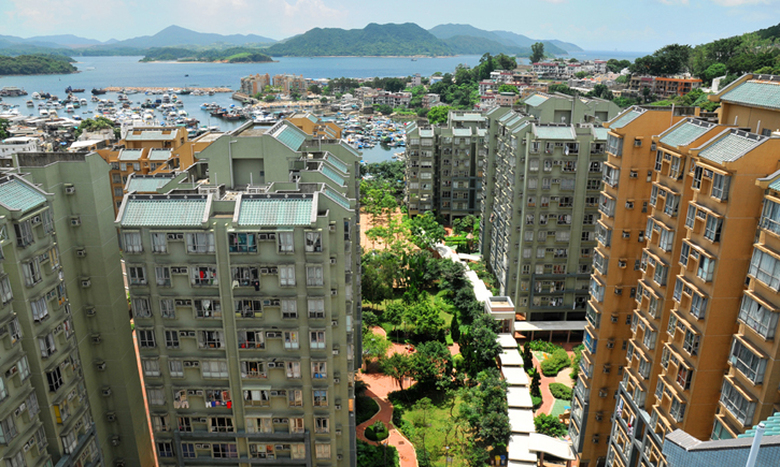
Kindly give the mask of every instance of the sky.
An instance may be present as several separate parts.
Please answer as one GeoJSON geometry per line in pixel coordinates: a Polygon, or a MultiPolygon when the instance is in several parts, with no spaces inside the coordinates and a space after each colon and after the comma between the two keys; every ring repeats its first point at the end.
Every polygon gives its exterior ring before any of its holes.
{"type": "Polygon", "coordinates": [[[780,22],[780,0],[493,0],[489,2],[456,0],[396,0],[379,2],[374,0],[0,0],[0,34],[24,37],[58,34],[72,34],[102,41],[113,38],[121,40],[144,35],[151,35],[173,24],[197,31],[225,34],[256,34],[277,40],[302,33],[314,27],[361,28],[370,23],[398,23],[413,22],[427,29],[446,23],[470,24],[480,29],[512,31],[536,39],[556,39],[572,42],[587,50],[650,52],[671,43],[698,44],[767,27],[780,22]]]}

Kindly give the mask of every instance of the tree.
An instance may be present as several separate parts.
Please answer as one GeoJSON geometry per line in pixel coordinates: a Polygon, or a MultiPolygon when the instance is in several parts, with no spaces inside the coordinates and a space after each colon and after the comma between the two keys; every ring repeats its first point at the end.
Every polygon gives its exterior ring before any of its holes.
{"type": "Polygon", "coordinates": [[[464,358],[464,366],[468,374],[473,377],[483,370],[497,367],[496,358],[500,355],[502,350],[500,345],[497,340],[498,337],[496,332],[498,325],[492,317],[484,313],[480,313],[474,320],[466,333],[460,338],[461,352],[464,358]]]}
{"type": "Polygon", "coordinates": [[[437,222],[433,212],[428,211],[421,215],[418,215],[408,220],[408,224],[412,237],[412,242],[421,249],[432,249],[436,243],[440,243],[444,239],[446,232],[444,228],[437,222]]]}
{"type": "Polygon", "coordinates": [[[81,124],[77,127],[74,134],[76,138],[85,132],[96,132],[105,129],[114,129],[114,123],[106,117],[99,116],[94,119],[87,119],[83,120],[81,124]]]}
{"type": "Polygon", "coordinates": [[[568,86],[564,84],[552,84],[548,86],[548,92],[553,93],[557,92],[573,96],[577,93],[568,86]]]}
{"type": "Polygon", "coordinates": [[[308,87],[307,91],[313,94],[318,95],[322,94],[322,89],[320,85],[318,84],[313,84],[308,87]]]}
{"type": "Polygon", "coordinates": [[[419,385],[427,387],[445,385],[449,382],[452,373],[453,363],[452,356],[448,348],[442,343],[438,341],[428,341],[420,344],[415,348],[415,352],[412,356],[412,373],[419,385]]]}
{"type": "Polygon", "coordinates": [[[406,313],[406,307],[402,304],[397,302],[393,302],[388,304],[384,311],[382,315],[384,321],[392,325],[395,332],[395,328],[403,323],[406,313]]]}
{"type": "Polygon", "coordinates": [[[401,390],[403,390],[403,384],[404,380],[413,374],[413,369],[412,360],[409,355],[400,353],[393,353],[390,357],[383,359],[380,363],[382,372],[386,375],[391,377],[397,382],[401,390]]]}
{"type": "Polygon", "coordinates": [[[600,84],[596,84],[592,90],[586,95],[589,97],[594,97],[603,99],[608,100],[613,100],[613,94],[606,85],[600,84]]]}
{"type": "Polygon", "coordinates": [[[541,42],[537,42],[531,45],[531,54],[528,60],[532,63],[537,63],[544,59],[545,54],[544,51],[544,44],[541,42]]]}
{"type": "Polygon", "coordinates": [[[430,465],[428,453],[425,441],[427,431],[430,425],[429,421],[430,417],[430,413],[434,407],[431,401],[428,397],[423,397],[416,402],[412,407],[413,413],[410,417],[412,425],[415,427],[414,433],[415,443],[418,446],[422,447],[422,457],[420,461],[421,466],[430,465]]]}
{"type": "Polygon", "coordinates": [[[517,87],[507,84],[501,84],[498,89],[498,92],[502,93],[505,92],[510,92],[516,94],[519,92],[517,87]]]}
{"type": "Polygon", "coordinates": [[[363,356],[366,367],[373,359],[377,359],[381,360],[386,354],[391,345],[390,341],[385,337],[375,333],[364,327],[362,338],[363,356]]]}
{"type": "Polygon", "coordinates": [[[527,373],[534,369],[533,362],[533,357],[532,352],[529,345],[523,345],[522,359],[523,357],[523,366],[527,373]]]}
{"type": "Polygon", "coordinates": [[[377,111],[383,115],[389,115],[393,113],[393,108],[390,106],[386,104],[378,104],[374,105],[375,110],[377,111]]]}
{"type": "Polygon", "coordinates": [[[407,310],[406,320],[413,325],[416,334],[431,337],[435,336],[444,325],[444,321],[439,314],[439,310],[426,300],[420,300],[407,310]]]}
{"type": "Polygon", "coordinates": [[[552,415],[540,414],[534,418],[534,423],[537,434],[538,433],[553,437],[561,437],[566,436],[567,432],[566,426],[558,420],[558,418],[552,415]]]}
{"type": "Polygon", "coordinates": [[[541,376],[539,372],[534,368],[532,374],[531,372],[530,394],[536,397],[541,397],[541,389],[540,391],[541,383],[541,376]]]}
{"type": "Polygon", "coordinates": [[[495,367],[481,372],[475,378],[477,385],[464,390],[462,394],[462,403],[460,407],[460,415],[468,424],[470,428],[469,439],[469,450],[474,452],[474,458],[469,460],[470,465],[481,466],[486,464],[473,464],[474,460],[483,463],[487,453],[495,455],[505,454],[511,432],[511,428],[509,424],[507,398],[506,400],[507,384],[495,367]]]}
{"type": "Polygon", "coordinates": [[[629,60],[625,60],[609,59],[607,62],[607,68],[609,72],[616,73],[620,73],[624,69],[630,66],[631,62],[629,60]]]}
{"type": "Polygon", "coordinates": [[[10,122],[6,119],[0,119],[0,139],[4,139],[9,137],[8,131],[7,130],[10,124],[10,122]]]}
{"type": "Polygon", "coordinates": [[[498,69],[510,71],[514,70],[517,66],[517,62],[515,57],[507,55],[502,53],[494,57],[494,61],[498,69]]]}
{"type": "Polygon", "coordinates": [[[276,96],[273,94],[267,94],[263,97],[263,101],[267,103],[271,103],[275,101],[276,100],[276,96]]]}
{"type": "Polygon", "coordinates": [[[457,319],[457,314],[455,314],[451,322],[450,329],[450,335],[453,341],[455,342],[459,342],[460,336],[460,326],[457,319]]]}

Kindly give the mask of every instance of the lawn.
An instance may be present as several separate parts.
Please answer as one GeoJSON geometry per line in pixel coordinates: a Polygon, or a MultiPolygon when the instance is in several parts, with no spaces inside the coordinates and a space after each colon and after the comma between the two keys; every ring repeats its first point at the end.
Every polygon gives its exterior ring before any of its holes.
{"type": "Polygon", "coordinates": [[[396,409],[402,412],[402,427],[398,427],[410,440],[415,447],[418,459],[422,460],[426,454],[432,466],[441,467],[453,466],[458,467],[467,465],[461,454],[462,447],[465,443],[461,429],[455,425],[454,419],[458,412],[458,406],[461,401],[459,397],[449,398],[438,393],[426,394],[431,399],[433,404],[427,412],[413,409],[414,402],[408,405],[403,402],[401,398],[394,398],[393,403],[396,409]],[[454,457],[451,463],[447,463],[447,451],[454,457]],[[445,448],[450,445],[449,451],[445,448]],[[428,427],[422,427],[425,423],[428,427]]]}

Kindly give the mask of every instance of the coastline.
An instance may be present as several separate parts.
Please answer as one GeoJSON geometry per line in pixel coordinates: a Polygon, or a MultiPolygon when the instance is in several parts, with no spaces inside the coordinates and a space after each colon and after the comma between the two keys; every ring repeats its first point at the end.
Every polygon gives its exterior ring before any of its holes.
{"type": "Polygon", "coordinates": [[[253,62],[249,61],[245,62],[231,62],[223,60],[206,61],[190,60],[192,61],[168,60],[138,60],[138,63],[153,63],[186,64],[208,64],[212,63],[231,64],[245,64],[268,63],[279,63],[278,60],[263,61],[253,62]]]}

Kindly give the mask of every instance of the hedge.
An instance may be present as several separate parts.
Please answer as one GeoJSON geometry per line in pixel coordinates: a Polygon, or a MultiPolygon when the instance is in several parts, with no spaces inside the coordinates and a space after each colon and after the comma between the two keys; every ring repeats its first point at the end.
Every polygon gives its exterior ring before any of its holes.
{"type": "Polygon", "coordinates": [[[572,389],[564,384],[555,382],[557,383],[552,383],[548,386],[554,398],[563,400],[570,401],[572,397],[572,389]]]}
{"type": "Polygon", "coordinates": [[[531,350],[535,351],[539,351],[549,353],[553,353],[557,350],[563,348],[556,344],[546,341],[539,340],[535,340],[527,343],[531,350]]]}
{"type": "Polygon", "coordinates": [[[541,369],[544,376],[550,377],[555,376],[564,368],[570,366],[571,361],[568,355],[564,349],[560,348],[541,362],[541,369]]]}

